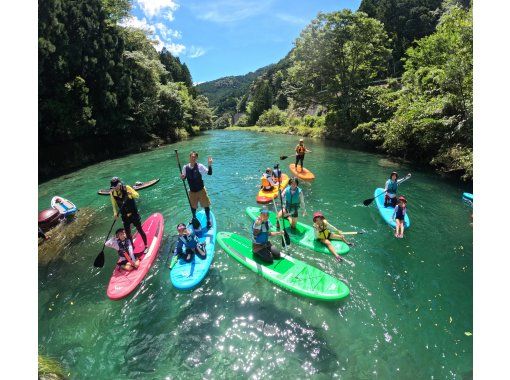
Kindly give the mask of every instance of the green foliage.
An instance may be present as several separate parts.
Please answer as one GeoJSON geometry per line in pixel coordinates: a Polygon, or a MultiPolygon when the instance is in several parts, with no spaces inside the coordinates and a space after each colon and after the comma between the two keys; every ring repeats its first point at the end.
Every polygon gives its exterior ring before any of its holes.
{"type": "Polygon", "coordinates": [[[259,117],[263,112],[271,107],[272,103],[272,93],[271,88],[268,81],[264,81],[257,83],[255,88],[253,97],[250,106],[247,110],[250,125],[254,125],[257,121],[259,117]]]}
{"type": "MultiPolygon", "coordinates": [[[[48,0],[39,2],[39,84],[39,128],[40,146],[70,146],[76,141],[87,141],[87,147],[94,149],[94,141],[101,142],[111,139],[122,139],[124,146],[153,138],[154,133],[173,140],[177,135],[172,129],[182,128],[192,133],[192,125],[200,125],[204,128],[212,128],[212,112],[205,97],[197,97],[188,68],[166,50],[158,53],[145,31],[118,25],[118,21],[129,14],[130,0],[48,0]]],[[[45,172],[45,155],[51,160],[51,150],[47,150],[39,159],[45,172]]],[[[94,157],[94,151],[88,152],[87,157],[94,157]]]]}
{"type": "Polygon", "coordinates": [[[227,128],[231,126],[231,121],[232,117],[233,116],[228,113],[225,113],[214,121],[213,128],[218,129],[222,129],[227,128]]]}
{"type": "Polygon", "coordinates": [[[238,120],[236,124],[237,126],[242,127],[247,127],[249,124],[249,119],[247,115],[242,115],[238,120]]]}
{"type": "Polygon", "coordinates": [[[286,116],[285,112],[280,110],[277,106],[272,106],[271,108],[263,112],[258,119],[255,125],[262,126],[279,126],[284,125],[286,120],[286,116]]]}
{"type": "Polygon", "coordinates": [[[336,129],[335,133],[339,132],[350,131],[354,125],[356,106],[359,100],[361,89],[377,77],[380,72],[384,70],[390,50],[386,47],[388,43],[388,38],[383,26],[379,21],[369,18],[363,13],[354,13],[348,10],[344,10],[340,12],[321,14],[306,27],[296,41],[296,46],[292,53],[293,66],[288,69],[289,75],[286,85],[289,94],[300,104],[306,106],[317,104],[322,104],[335,113],[335,117],[330,119],[332,130],[336,129]]]}

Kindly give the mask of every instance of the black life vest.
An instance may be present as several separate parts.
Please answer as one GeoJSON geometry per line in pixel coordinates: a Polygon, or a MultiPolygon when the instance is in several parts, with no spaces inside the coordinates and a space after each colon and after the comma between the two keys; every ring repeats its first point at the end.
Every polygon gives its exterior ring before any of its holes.
{"type": "Polygon", "coordinates": [[[190,189],[190,191],[195,192],[201,191],[204,187],[203,179],[198,167],[198,163],[197,162],[193,168],[191,168],[189,164],[185,166],[186,170],[186,178],[188,182],[190,189]]]}
{"type": "Polygon", "coordinates": [[[119,258],[123,261],[130,261],[126,258],[129,257],[129,246],[131,245],[129,239],[124,239],[126,240],[122,241],[119,239],[117,239],[117,243],[119,248],[118,250],[119,258]]]}
{"type": "Polygon", "coordinates": [[[112,194],[120,211],[122,217],[124,218],[131,214],[139,214],[134,199],[129,198],[128,193],[124,185],[121,185],[121,193],[120,197],[116,191],[112,194]]]}

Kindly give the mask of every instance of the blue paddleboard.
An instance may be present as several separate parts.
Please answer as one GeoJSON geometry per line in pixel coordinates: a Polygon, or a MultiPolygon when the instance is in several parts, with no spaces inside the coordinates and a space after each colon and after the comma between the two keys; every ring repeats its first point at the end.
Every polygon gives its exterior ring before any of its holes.
{"type": "MultiPolygon", "coordinates": [[[[384,192],[384,188],[377,188],[374,193],[375,203],[378,209],[380,214],[387,224],[389,224],[392,228],[396,228],[396,223],[392,219],[393,213],[395,208],[390,206],[384,208],[384,201],[385,195],[379,195],[384,192]]],[[[407,210],[404,220],[405,228],[409,228],[410,224],[410,220],[408,216],[408,212],[407,210]]]]}
{"type": "MultiPolygon", "coordinates": [[[[201,230],[196,232],[198,238],[200,243],[205,243],[206,258],[202,259],[196,253],[190,263],[185,262],[183,259],[179,258],[173,267],[170,272],[170,279],[174,287],[180,290],[189,290],[195,287],[204,279],[208,272],[214,256],[217,229],[216,220],[212,211],[210,212],[210,216],[212,227],[207,231],[206,226],[207,222],[204,209],[195,214],[201,225],[201,230]]],[[[188,228],[193,229],[190,224],[188,228]]]]}
{"type": "Polygon", "coordinates": [[[468,201],[472,203],[473,201],[473,194],[471,193],[464,192],[462,196],[463,200],[468,201]]]}

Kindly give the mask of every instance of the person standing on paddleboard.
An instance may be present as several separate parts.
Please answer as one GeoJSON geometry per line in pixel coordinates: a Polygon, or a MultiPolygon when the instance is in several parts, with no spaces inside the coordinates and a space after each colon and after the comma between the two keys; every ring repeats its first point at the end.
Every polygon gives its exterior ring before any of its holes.
{"type": "Polygon", "coordinates": [[[262,260],[268,263],[272,263],[274,259],[281,259],[280,251],[269,242],[269,237],[272,236],[283,235],[285,231],[271,232],[272,225],[269,220],[269,210],[265,207],[261,209],[259,217],[254,222],[252,226],[252,250],[253,254],[258,256],[262,260]]]}
{"type": "Polygon", "coordinates": [[[290,179],[289,184],[282,193],[282,198],[285,202],[285,207],[284,205],[283,210],[278,213],[278,218],[285,217],[288,219],[292,229],[295,229],[298,218],[298,211],[301,206],[303,210],[303,217],[306,216],[306,211],[305,207],[304,196],[301,188],[298,187],[299,181],[296,177],[290,179]]]}
{"type": "Polygon", "coordinates": [[[303,169],[303,163],[305,155],[305,153],[310,153],[311,151],[306,148],[304,144],[304,140],[305,139],[301,138],[298,145],[297,145],[295,149],[296,154],[295,167],[296,171],[299,169],[297,168],[299,161],[301,164],[301,172],[303,169]]]}
{"type": "MultiPolygon", "coordinates": [[[[386,194],[385,197],[384,206],[387,207],[389,206],[394,207],[397,205],[397,195],[398,185],[405,179],[398,180],[398,172],[392,172],[388,180],[386,181],[384,190],[386,194]]],[[[410,173],[405,177],[411,177],[410,173]]]]}
{"type": "Polygon", "coordinates": [[[191,151],[189,156],[190,162],[182,168],[181,179],[186,179],[190,188],[189,196],[193,217],[195,219],[198,203],[204,208],[207,221],[207,229],[210,229],[212,225],[210,221],[210,207],[211,203],[206,190],[202,177],[203,174],[212,175],[212,166],[213,160],[211,156],[208,157],[208,168],[197,162],[198,154],[196,151],[191,151]]]}
{"type": "Polygon", "coordinates": [[[112,177],[110,185],[110,196],[113,208],[114,218],[117,219],[120,213],[127,238],[133,246],[133,241],[131,233],[131,224],[133,224],[142,238],[145,247],[144,252],[146,254],[148,249],[147,244],[147,238],[145,233],[142,228],[141,219],[137,209],[135,199],[139,198],[139,195],[131,186],[123,184],[118,177],[112,177]]]}

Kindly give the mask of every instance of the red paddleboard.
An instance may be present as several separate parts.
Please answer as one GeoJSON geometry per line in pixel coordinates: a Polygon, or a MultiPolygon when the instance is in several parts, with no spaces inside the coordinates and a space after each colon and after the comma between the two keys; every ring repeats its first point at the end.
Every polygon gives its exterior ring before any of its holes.
{"type": "MultiPolygon", "coordinates": [[[[163,239],[164,225],[164,220],[162,214],[158,213],[154,213],[143,223],[142,228],[146,235],[149,249],[147,254],[140,256],[140,267],[131,271],[122,270],[119,266],[115,267],[107,289],[107,296],[113,300],[118,300],[123,298],[130,294],[139,284],[143,279],[149,270],[158,254],[159,248],[163,239]]],[[[134,252],[140,252],[144,250],[144,244],[142,239],[137,232],[133,235],[134,247],[134,252]]]]}

